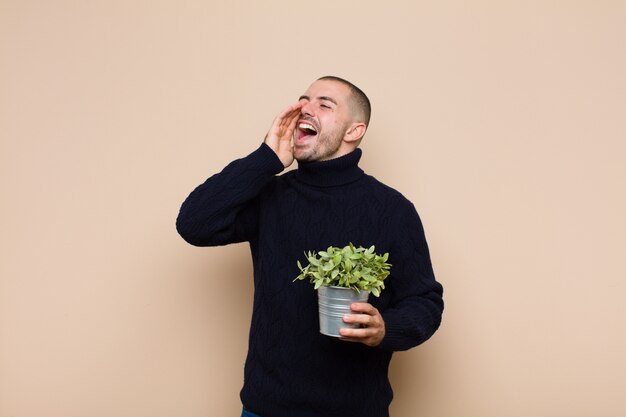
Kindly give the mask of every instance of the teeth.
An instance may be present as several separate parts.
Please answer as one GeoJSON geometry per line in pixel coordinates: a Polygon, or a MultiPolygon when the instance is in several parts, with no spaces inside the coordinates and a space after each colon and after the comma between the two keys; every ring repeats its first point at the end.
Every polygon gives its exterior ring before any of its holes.
{"type": "Polygon", "coordinates": [[[315,128],[311,125],[307,123],[301,123],[297,126],[302,129],[306,129],[311,130],[317,132],[315,128]]]}

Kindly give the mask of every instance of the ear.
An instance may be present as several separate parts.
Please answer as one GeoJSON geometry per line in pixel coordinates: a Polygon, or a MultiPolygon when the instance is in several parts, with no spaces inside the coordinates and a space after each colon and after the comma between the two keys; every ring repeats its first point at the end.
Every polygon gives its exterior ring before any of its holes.
{"type": "Polygon", "coordinates": [[[366,131],[367,127],[364,123],[360,122],[356,122],[352,124],[347,130],[344,136],[344,141],[351,143],[354,142],[358,142],[364,135],[366,131]]]}

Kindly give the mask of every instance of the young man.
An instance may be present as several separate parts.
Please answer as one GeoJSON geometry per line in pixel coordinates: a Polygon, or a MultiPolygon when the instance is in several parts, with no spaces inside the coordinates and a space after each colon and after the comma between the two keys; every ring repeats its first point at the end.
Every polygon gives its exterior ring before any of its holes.
{"type": "Polygon", "coordinates": [[[393,352],[411,348],[427,340],[439,326],[443,309],[442,286],[435,280],[421,222],[413,205],[398,192],[367,175],[358,166],[362,151],[357,147],[366,131],[370,116],[370,103],[364,93],[348,81],[335,77],[322,77],[313,83],[298,101],[277,116],[260,147],[245,158],[237,160],[196,188],[182,205],[177,221],[177,230],[185,240],[196,246],[212,246],[249,241],[253,260],[255,290],[252,322],[241,397],[247,415],[266,417],[386,417],[393,393],[388,380],[388,366],[393,352]],[[355,303],[350,307],[355,314],[346,315],[343,321],[362,325],[355,329],[341,329],[341,338],[337,339],[319,334],[317,296],[310,285],[292,281],[298,273],[296,260],[306,263],[303,253],[309,250],[323,250],[330,246],[344,246],[351,242],[364,248],[375,244],[377,252],[389,252],[389,262],[393,265],[380,298],[370,297],[369,303],[355,303]],[[299,169],[276,176],[296,159],[299,169]]]}

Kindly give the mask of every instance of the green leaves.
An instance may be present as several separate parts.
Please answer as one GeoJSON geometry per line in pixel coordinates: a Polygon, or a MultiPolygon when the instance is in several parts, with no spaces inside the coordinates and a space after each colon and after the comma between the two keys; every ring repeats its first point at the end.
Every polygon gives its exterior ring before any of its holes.
{"type": "Polygon", "coordinates": [[[304,252],[309,264],[303,268],[299,260],[297,265],[301,273],[294,280],[303,280],[308,277],[315,290],[322,286],[337,286],[351,288],[356,291],[365,290],[370,292],[377,297],[385,287],[383,281],[390,273],[391,264],[387,263],[390,254],[376,255],[374,245],[366,249],[362,247],[357,248],[351,243],[343,248],[331,247],[317,253],[313,251],[304,252]]]}

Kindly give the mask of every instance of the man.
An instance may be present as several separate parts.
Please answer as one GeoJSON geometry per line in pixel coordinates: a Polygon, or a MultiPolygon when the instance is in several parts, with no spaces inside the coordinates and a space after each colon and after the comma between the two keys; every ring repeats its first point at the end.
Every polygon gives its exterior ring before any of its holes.
{"type": "Polygon", "coordinates": [[[392,392],[388,379],[388,367],[393,351],[406,350],[427,340],[439,326],[443,309],[442,286],[435,280],[421,222],[412,204],[399,193],[367,175],[357,166],[362,153],[358,146],[366,131],[370,116],[370,103],[364,93],[348,81],[330,76],[316,80],[299,99],[276,117],[262,145],[247,157],[237,160],[196,188],[182,205],[177,221],[177,228],[182,237],[193,245],[210,246],[249,241],[253,260],[255,289],[253,312],[241,397],[245,416],[280,417],[387,417],[392,392]],[[393,265],[380,298],[370,297],[369,303],[355,303],[350,307],[354,313],[344,317],[344,322],[361,324],[359,329],[341,329],[342,338],[337,339],[319,334],[316,293],[309,284],[292,281],[298,273],[296,260],[306,263],[303,253],[309,250],[323,250],[330,246],[344,246],[351,242],[364,248],[375,244],[377,252],[389,252],[389,262],[393,265]],[[299,169],[276,176],[296,159],[299,169]]]}

